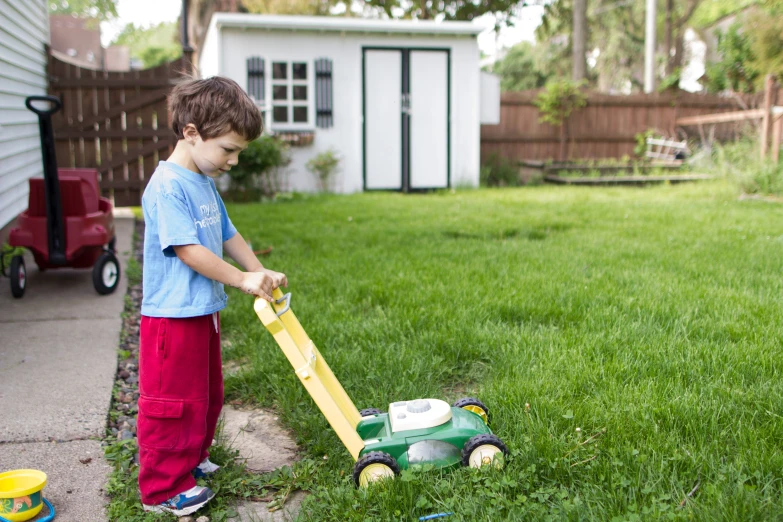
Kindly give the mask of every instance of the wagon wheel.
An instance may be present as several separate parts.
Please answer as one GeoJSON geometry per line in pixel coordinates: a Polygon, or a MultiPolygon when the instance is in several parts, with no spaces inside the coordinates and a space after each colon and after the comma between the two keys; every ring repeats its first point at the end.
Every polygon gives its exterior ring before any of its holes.
{"type": "Polygon", "coordinates": [[[27,279],[25,263],[22,256],[17,255],[12,258],[10,265],[10,271],[9,275],[12,295],[16,298],[20,298],[24,295],[26,288],[26,283],[27,279]]]}
{"type": "Polygon", "coordinates": [[[94,286],[97,292],[102,295],[106,295],[111,293],[118,287],[120,276],[120,265],[114,253],[109,251],[104,251],[98,259],[93,267],[92,276],[94,286]]]}

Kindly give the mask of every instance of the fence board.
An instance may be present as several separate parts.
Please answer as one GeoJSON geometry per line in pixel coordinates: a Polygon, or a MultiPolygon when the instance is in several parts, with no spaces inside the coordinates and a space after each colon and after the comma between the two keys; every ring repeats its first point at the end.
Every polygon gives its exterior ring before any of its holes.
{"type": "MultiPolygon", "coordinates": [[[[665,136],[682,138],[686,130],[676,126],[676,119],[758,107],[762,101],[759,95],[726,97],[681,92],[673,94],[639,94],[620,96],[589,92],[586,106],[572,114],[567,123],[567,149],[571,159],[620,158],[633,155],[637,135],[651,128],[665,136]]],[[[541,115],[534,103],[540,91],[531,91],[502,93],[501,98],[500,122],[496,125],[481,125],[481,155],[485,159],[492,153],[513,161],[560,159],[560,139],[559,128],[539,121],[541,115]]],[[[716,134],[717,139],[729,139],[737,136],[743,128],[734,124],[718,126],[716,134]]],[[[695,135],[695,129],[689,127],[688,131],[695,135]]]]}
{"type": "Polygon", "coordinates": [[[116,206],[140,205],[140,196],[159,159],[167,159],[176,141],[169,127],[166,98],[174,84],[181,78],[184,67],[182,59],[143,71],[107,72],[80,67],[50,55],[48,71],[50,94],[60,97],[64,109],[53,118],[56,150],[60,166],[95,168],[99,169],[101,191],[113,199],[116,206]]]}

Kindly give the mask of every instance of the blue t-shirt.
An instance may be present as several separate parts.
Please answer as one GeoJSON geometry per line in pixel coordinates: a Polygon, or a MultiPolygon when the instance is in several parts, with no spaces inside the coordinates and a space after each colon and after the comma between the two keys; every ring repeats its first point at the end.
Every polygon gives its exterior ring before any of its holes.
{"type": "Polygon", "coordinates": [[[222,259],[223,244],[237,233],[227,214],[224,204],[211,178],[191,171],[171,162],[161,161],[147,185],[142,198],[142,206],[145,222],[142,315],[153,317],[183,318],[210,314],[226,307],[227,299],[223,284],[205,277],[190,268],[177,257],[173,246],[196,244],[204,246],[222,259]]]}

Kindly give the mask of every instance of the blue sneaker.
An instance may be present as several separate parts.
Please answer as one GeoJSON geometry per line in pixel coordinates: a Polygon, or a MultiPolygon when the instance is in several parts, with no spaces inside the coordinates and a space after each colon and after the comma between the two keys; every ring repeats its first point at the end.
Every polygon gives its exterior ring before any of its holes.
{"type": "Polygon", "coordinates": [[[143,504],[144,512],[171,513],[179,517],[191,514],[202,507],[215,496],[214,492],[209,488],[198,486],[194,487],[169,499],[158,505],[149,505],[143,504]]]}
{"type": "Polygon", "coordinates": [[[210,476],[214,474],[220,467],[209,460],[209,458],[206,458],[192,471],[192,475],[196,478],[205,478],[210,476]]]}

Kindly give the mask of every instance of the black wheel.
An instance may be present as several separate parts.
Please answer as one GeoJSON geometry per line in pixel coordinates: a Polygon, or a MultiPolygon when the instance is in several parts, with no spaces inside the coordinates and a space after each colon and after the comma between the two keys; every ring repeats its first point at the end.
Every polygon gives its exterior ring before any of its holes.
{"type": "Polygon", "coordinates": [[[108,250],[116,254],[116,236],[115,236],[109,241],[108,246],[108,250]]]}
{"type": "Polygon", "coordinates": [[[508,448],[498,437],[493,434],[481,434],[470,438],[463,448],[462,453],[462,465],[477,468],[495,463],[496,468],[503,468],[503,460],[508,454],[508,448]]]}
{"type": "Polygon", "coordinates": [[[477,398],[469,397],[457,400],[453,405],[455,407],[464,409],[472,412],[480,416],[484,420],[485,424],[489,424],[489,410],[487,406],[477,398]]]}
{"type": "Polygon", "coordinates": [[[392,456],[383,452],[370,452],[359,459],[354,466],[353,477],[355,483],[357,487],[366,487],[372,483],[389,478],[393,478],[400,473],[399,466],[392,456]]]}
{"type": "Polygon", "coordinates": [[[93,267],[92,276],[94,286],[97,292],[102,295],[106,295],[112,293],[118,286],[120,275],[120,266],[115,254],[109,251],[105,251],[98,259],[93,267]]]}
{"type": "Polygon", "coordinates": [[[366,408],[359,411],[360,416],[363,417],[377,415],[384,413],[383,411],[377,408],[366,408]]]}
{"type": "Polygon", "coordinates": [[[22,256],[17,255],[12,258],[10,265],[10,271],[9,276],[10,278],[11,292],[14,298],[21,298],[25,293],[27,277],[26,274],[26,270],[24,260],[22,256]]]}

